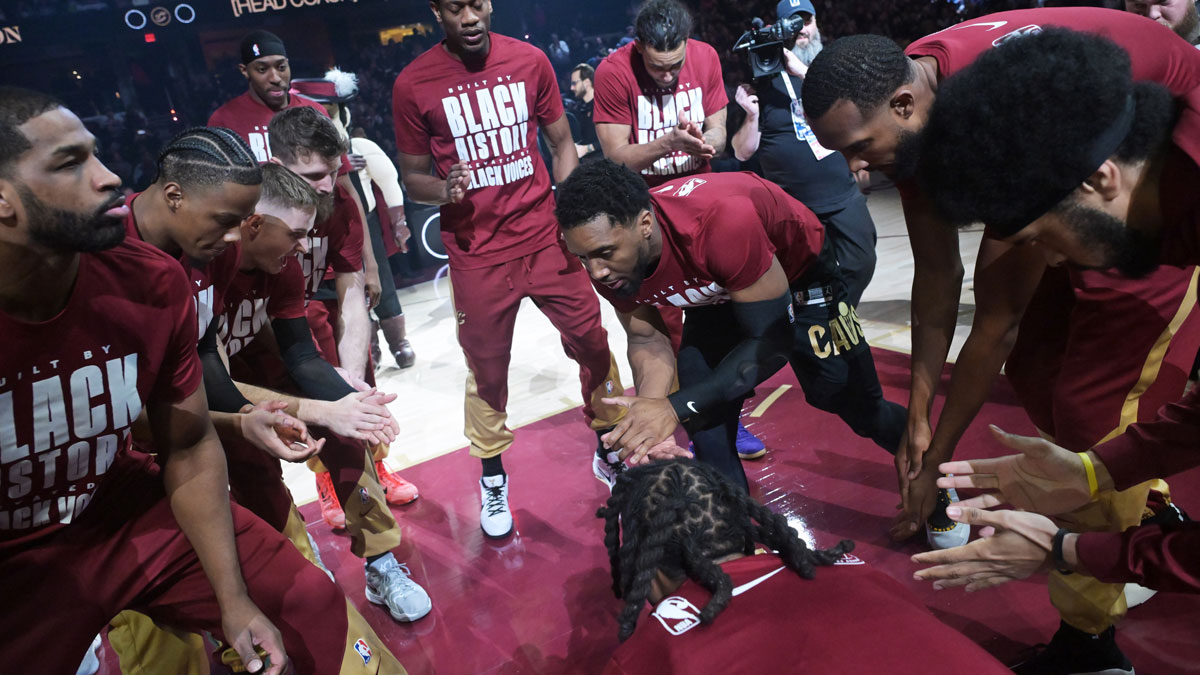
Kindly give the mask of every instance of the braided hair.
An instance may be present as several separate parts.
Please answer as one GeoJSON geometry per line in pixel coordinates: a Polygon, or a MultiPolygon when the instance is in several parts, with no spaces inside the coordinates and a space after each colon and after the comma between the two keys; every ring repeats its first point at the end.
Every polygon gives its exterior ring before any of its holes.
{"type": "Polygon", "coordinates": [[[679,459],[635,467],[621,474],[606,505],[597,511],[597,517],[605,519],[605,542],[610,562],[614,594],[627,601],[618,619],[620,641],[630,638],[658,570],[672,578],[691,578],[713,594],[700,613],[701,623],[710,623],[728,604],[732,596],[732,580],[714,561],[729,554],[753,554],[757,542],[776,550],[787,567],[806,579],[814,578],[816,566],[830,565],[855,546],[849,539],[828,550],[812,550],[789,527],[786,520],[749,497],[746,492],[709,466],[689,460],[679,459]]]}
{"type": "Polygon", "coordinates": [[[166,145],[158,157],[156,182],[175,182],[185,187],[203,186],[210,187],[232,182],[241,185],[258,185],[262,183],[262,172],[250,148],[241,137],[229,129],[221,127],[194,127],[181,132],[166,145]]]}

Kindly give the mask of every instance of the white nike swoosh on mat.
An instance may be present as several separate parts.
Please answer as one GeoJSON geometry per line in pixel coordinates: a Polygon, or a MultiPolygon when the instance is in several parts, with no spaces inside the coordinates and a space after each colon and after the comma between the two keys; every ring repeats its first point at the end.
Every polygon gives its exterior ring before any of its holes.
{"type": "Polygon", "coordinates": [[[786,568],[785,566],[781,566],[781,567],[756,579],[736,587],[732,591],[732,596],[737,596],[749,590],[765,581],[786,568]]]}

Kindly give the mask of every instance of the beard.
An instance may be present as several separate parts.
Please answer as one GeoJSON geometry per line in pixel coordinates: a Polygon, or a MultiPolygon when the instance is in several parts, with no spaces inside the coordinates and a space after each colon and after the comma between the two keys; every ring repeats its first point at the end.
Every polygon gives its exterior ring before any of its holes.
{"type": "Polygon", "coordinates": [[[331,217],[336,209],[336,205],[334,196],[331,192],[330,194],[320,194],[315,216],[314,223],[321,223],[331,217]]]}
{"type": "Polygon", "coordinates": [[[914,178],[917,171],[920,153],[920,137],[918,133],[907,130],[902,130],[898,133],[891,178],[895,181],[906,181],[914,178]]]}
{"type": "Polygon", "coordinates": [[[806,66],[810,66],[818,54],[822,51],[823,47],[819,31],[814,31],[807,45],[801,47],[793,46],[792,51],[801,61],[806,66]]]}
{"type": "Polygon", "coordinates": [[[1161,247],[1161,237],[1126,225],[1122,220],[1102,211],[1078,205],[1068,205],[1058,213],[1086,250],[1097,252],[1103,262],[1093,269],[1115,269],[1124,275],[1133,278],[1143,277],[1158,266],[1161,247]]]}
{"type": "Polygon", "coordinates": [[[635,297],[638,293],[645,280],[651,271],[651,266],[650,253],[648,247],[644,248],[639,248],[637,257],[634,268],[626,279],[626,285],[618,290],[613,291],[615,294],[624,298],[630,298],[635,297]]]}
{"type": "Polygon", "coordinates": [[[93,213],[85,214],[55,208],[43,202],[24,186],[19,186],[18,190],[28,215],[30,237],[37,244],[56,251],[85,253],[105,250],[120,244],[125,239],[125,223],[121,217],[108,216],[105,212],[121,203],[123,195],[114,191],[111,198],[93,213]]]}
{"type": "Polygon", "coordinates": [[[1184,18],[1175,29],[1176,33],[1182,37],[1190,43],[1194,45],[1200,42],[1200,14],[1195,5],[1189,3],[1188,10],[1184,18]]]}

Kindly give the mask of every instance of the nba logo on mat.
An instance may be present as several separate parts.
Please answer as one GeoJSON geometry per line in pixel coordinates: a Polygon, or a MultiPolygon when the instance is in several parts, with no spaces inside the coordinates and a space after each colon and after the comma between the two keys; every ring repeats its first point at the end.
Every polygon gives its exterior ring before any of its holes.
{"type": "Polygon", "coordinates": [[[700,624],[699,611],[692,603],[682,597],[672,596],[661,601],[652,615],[656,618],[671,635],[679,635],[700,624]]]}
{"type": "Polygon", "coordinates": [[[360,638],[354,643],[354,648],[363,661],[364,665],[369,664],[372,657],[372,652],[368,644],[364,639],[360,638]]]}
{"type": "Polygon", "coordinates": [[[852,554],[846,553],[833,564],[836,565],[862,565],[866,563],[863,560],[852,554]]]}

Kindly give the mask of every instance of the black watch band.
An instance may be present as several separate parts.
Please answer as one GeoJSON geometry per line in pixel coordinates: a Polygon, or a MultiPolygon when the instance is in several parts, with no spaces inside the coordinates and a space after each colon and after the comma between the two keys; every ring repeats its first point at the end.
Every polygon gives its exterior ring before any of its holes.
{"type": "Polygon", "coordinates": [[[1065,576],[1074,573],[1069,568],[1063,556],[1063,544],[1066,535],[1071,534],[1066,528],[1060,528],[1056,533],[1053,539],[1052,548],[1052,557],[1054,566],[1057,571],[1065,576]]]}

